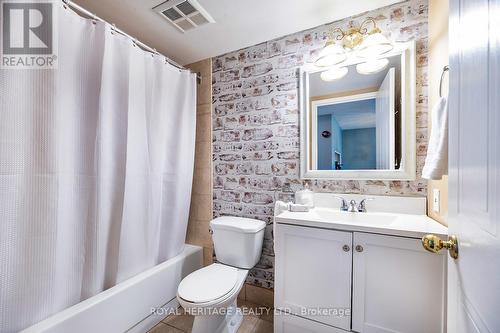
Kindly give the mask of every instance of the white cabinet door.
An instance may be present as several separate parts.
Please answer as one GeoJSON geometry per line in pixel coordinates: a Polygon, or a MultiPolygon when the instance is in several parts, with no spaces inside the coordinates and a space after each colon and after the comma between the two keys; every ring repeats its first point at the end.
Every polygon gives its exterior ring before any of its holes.
{"type": "Polygon", "coordinates": [[[346,333],[346,331],[310,320],[306,319],[293,315],[282,312],[276,312],[274,319],[274,333],[346,333]]]}
{"type": "Polygon", "coordinates": [[[350,331],[351,285],[352,255],[352,233],[305,227],[277,224],[275,238],[275,252],[276,258],[275,271],[275,307],[295,314],[350,331]]]}
{"type": "Polygon", "coordinates": [[[429,253],[424,250],[419,239],[415,239],[359,233],[354,233],[353,244],[353,286],[352,331],[367,333],[399,332],[412,333],[436,333],[445,332],[446,268],[446,258],[444,253],[438,255],[429,253]]]}

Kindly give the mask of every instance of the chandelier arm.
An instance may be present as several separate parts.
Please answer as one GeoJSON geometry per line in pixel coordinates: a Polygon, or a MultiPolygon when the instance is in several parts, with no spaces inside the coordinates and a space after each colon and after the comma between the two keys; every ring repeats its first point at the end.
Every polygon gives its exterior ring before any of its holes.
{"type": "Polygon", "coordinates": [[[341,28],[337,27],[331,31],[331,36],[332,40],[334,39],[338,41],[342,40],[345,36],[346,34],[341,28]],[[335,35],[335,34],[337,34],[336,38],[335,35]]]}
{"type": "Polygon", "coordinates": [[[373,24],[373,30],[377,29],[378,28],[375,20],[373,17],[368,17],[362,22],[359,28],[359,32],[364,35],[368,34],[368,27],[365,25],[369,25],[367,24],[371,23],[373,24]]]}

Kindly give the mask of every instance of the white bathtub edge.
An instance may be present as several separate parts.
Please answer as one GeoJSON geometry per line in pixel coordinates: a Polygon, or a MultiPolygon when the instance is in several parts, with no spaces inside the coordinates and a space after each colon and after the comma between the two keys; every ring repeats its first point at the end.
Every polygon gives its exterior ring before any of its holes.
{"type": "Polygon", "coordinates": [[[20,333],[66,333],[111,332],[122,333],[132,329],[146,319],[153,317],[158,317],[156,322],[161,321],[162,317],[151,313],[152,309],[164,306],[175,299],[178,283],[189,273],[202,267],[203,259],[202,247],[186,244],[180,254],[150,269],[120,283],[113,287],[68,308],[36,324],[25,329],[20,333]]]}
{"type": "Polygon", "coordinates": [[[143,333],[148,331],[158,324],[162,320],[166,318],[171,312],[168,311],[174,311],[179,308],[180,305],[176,297],[169,302],[161,307],[164,311],[163,314],[152,314],[147,317],[133,327],[126,331],[126,333],[143,333]]]}

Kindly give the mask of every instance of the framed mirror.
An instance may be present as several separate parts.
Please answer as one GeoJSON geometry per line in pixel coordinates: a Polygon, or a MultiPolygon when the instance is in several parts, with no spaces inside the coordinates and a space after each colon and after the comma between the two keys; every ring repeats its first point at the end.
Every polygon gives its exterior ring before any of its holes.
{"type": "Polygon", "coordinates": [[[366,180],[414,180],[416,171],[416,117],[415,112],[416,92],[415,46],[414,42],[396,44],[394,49],[381,58],[368,61],[353,55],[341,64],[333,68],[320,68],[310,65],[302,67],[300,72],[301,144],[301,178],[309,179],[316,178],[366,180]]]}

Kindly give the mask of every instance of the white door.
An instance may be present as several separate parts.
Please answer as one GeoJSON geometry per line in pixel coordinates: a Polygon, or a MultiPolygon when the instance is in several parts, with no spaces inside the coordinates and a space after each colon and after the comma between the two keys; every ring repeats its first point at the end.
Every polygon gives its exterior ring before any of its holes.
{"type": "Polygon", "coordinates": [[[424,250],[419,239],[369,234],[365,233],[354,233],[353,244],[353,281],[352,330],[356,332],[369,333],[392,333],[396,332],[415,333],[445,333],[446,265],[446,257],[444,253],[432,254],[424,250]],[[422,272],[431,272],[431,274],[422,274],[422,272]]]}
{"type": "Polygon", "coordinates": [[[450,95],[449,112],[450,116],[449,223],[449,233],[457,235],[459,244],[459,255],[457,260],[449,259],[449,303],[448,322],[449,332],[500,332],[500,224],[499,220],[500,196],[500,0],[450,0],[450,95]]]}
{"type": "Polygon", "coordinates": [[[376,163],[377,169],[395,169],[395,68],[390,68],[385,77],[377,93],[376,102],[376,163]]]}
{"type": "Polygon", "coordinates": [[[351,253],[352,233],[314,228],[277,224],[275,238],[275,308],[287,311],[300,316],[350,331],[352,251],[351,253]]]}

